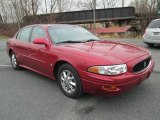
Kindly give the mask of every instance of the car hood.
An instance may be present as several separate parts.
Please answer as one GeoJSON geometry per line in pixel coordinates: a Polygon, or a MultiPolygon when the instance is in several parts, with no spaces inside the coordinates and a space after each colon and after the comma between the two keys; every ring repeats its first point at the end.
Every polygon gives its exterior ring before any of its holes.
{"type": "Polygon", "coordinates": [[[73,44],[66,44],[63,46],[71,49],[75,49],[86,53],[97,57],[103,59],[105,59],[111,63],[112,63],[112,59],[113,61],[117,60],[121,63],[125,63],[135,59],[144,55],[148,54],[148,50],[147,52],[145,49],[131,45],[123,43],[117,42],[108,41],[104,40],[106,41],[99,41],[83,43],[73,44]]]}

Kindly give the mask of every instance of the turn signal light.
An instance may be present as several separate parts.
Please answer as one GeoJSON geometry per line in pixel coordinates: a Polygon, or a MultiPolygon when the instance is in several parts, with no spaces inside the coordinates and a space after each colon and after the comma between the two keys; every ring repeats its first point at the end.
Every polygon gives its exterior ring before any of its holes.
{"type": "Polygon", "coordinates": [[[109,85],[105,85],[107,86],[103,86],[102,89],[106,91],[115,92],[119,91],[121,89],[115,86],[109,85]]]}

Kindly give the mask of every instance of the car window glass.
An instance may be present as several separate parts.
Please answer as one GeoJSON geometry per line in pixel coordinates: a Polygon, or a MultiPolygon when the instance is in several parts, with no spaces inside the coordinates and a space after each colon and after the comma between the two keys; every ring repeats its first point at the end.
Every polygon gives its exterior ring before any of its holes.
{"type": "Polygon", "coordinates": [[[99,40],[99,38],[98,38],[94,35],[85,29],[80,27],[74,26],[76,27],[72,26],[74,27],[49,27],[48,31],[52,41],[56,43],[57,43],[70,40],[73,41],[84,41],[88,40],[93,39],[99,40]]]}
{"type": "Polygon", "coordinates": [[[160,28],[160,20],[156,20],[152,21],[149,25],[148,28],[160,28]]]}
{"type": "Polygon", "coordinates": [[[24,28],[20,33],[19,40],[28,42],[30,37],[30,33],[32,29],[32,27],[26,27],[28,28],[24,28]]]}
{"type": "Polygon", "coordinates": [[[37,38],[46,38],[46,36],[45,32],[42,28],[38,27],[34,27],[31,38],[31,42],[32,41],[37,38]]]}

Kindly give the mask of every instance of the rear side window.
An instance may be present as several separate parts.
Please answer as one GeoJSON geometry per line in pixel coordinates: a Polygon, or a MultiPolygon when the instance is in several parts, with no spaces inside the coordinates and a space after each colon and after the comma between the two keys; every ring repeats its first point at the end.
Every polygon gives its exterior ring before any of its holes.
{"type": "Polygon", "coordinates": [[[18,39],[22,41],[29,42],[30,35],[32,28],[33,27],[29,27],[22,29],[21,33],[20,31],[17,37],[18,39]]]}
{"type": "Polygon", "coordinates": [[[38,27],[34,27],[31,38],[31,42],[32,41],[37,38],[46,38],[46,36],[45,32],[42,28],[38,27]]]}
{"type": "Polygon", "coordinates": [[[152,21],[149,25],[148,28],[160,28],[160,20],[156,20],[152,21]]]}

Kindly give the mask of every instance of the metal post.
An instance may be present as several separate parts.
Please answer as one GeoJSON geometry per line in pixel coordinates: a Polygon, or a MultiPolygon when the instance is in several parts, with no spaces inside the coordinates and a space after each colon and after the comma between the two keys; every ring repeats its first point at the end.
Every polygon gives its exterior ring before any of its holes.
{"type": "Polygon", "coordinates": [[[157,17],[160,18],[160,0],[157,0],[157,17]]]}
{"type": "Polygon", "coordinates": [[[122,7],[126,6],[125,5],[124,0],[122,0],[122,7]]]}
{"type": "Polygon", "coordinates": [[[93,19],[94,25],[94,29],[96,29],[96,12],[95,14],[96,6],[96,0],[93,0],[93,19]]]}

